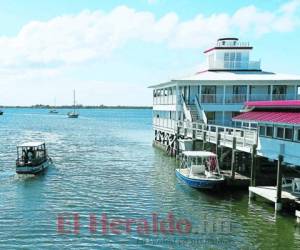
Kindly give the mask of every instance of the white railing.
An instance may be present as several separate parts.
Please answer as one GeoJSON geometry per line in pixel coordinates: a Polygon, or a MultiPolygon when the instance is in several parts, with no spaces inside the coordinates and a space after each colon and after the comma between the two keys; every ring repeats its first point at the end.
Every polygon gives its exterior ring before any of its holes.
{"type": "Polygon", "coordinates": [[[174,120],[164,118],[160,118],[154,117],[153,120],[153,126],[162,128],[163,129],[168,129],[175,130],[177,127],[177,122],[174,120]]]}
{"type": "Polygon", "coordinates": [[[198,95],[195,95],[195,103],[197,110],[198,114],[201,118],[205,125],[206,123],[207,125],[207,119],[206,115],[199,102],[199,98],[198,95]]]}
{"type": "Polygon", "coordinates": [[[218,41],[216,45],[219,47],[225,47],[223,48],[230,47],[248,47],[250,46],[249,42],[232,41],[218,41]]]}
{"type": "Polygon", "coordinates": [[[190,112],[187,107],[186,103],[185,103],[183,95],[181,95],[181,101],[183,108],[184,113],[186,120],[191,121],[192,121],[192,117],[190,112]]]}
{"type": "Polygon", "coordinates": [[[177,98],[176,95],[169,95],[165,96],[157,96],[153,98],[153,104],[156,105],[176,105],[177,98]]]}
{"type": "Polygon", "coordinates": [[[186,121],[180,121],[176,124],[183,135],[185,133],[190,134],[194,134],[197,139],[203,139],[205,133],[206,135],[205,141],[217,144],[218,136],[220,134],[220,144],[225,146],[232,147],[233,141],[236,137],[236,146],[242,149],[247,148],[247,151],[251,150],[252,146],[257,144],[257,129],[247,129],[231,127],[212,125],[206,125],[202,123],[198,123],[186,121]]]}

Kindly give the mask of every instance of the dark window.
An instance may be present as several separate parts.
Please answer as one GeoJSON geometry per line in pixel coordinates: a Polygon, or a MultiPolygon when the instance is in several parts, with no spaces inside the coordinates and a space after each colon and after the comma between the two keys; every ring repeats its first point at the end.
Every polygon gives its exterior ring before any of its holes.
{"type": "Polygon", "coordinates": [[[297,141],[300,141],[300,129],[297,129],[297,141]]]}
{"type": "Polygon", "coordinates": [[[268,126],[266,129],[266,136],[271,137],[273,137],[273,127],[268,126]]]}
{"type": "Polygon", "coordinates": [[[245,122],[243,123],[243,127],[249,127],[249,123],[245,122]]]}
{"type": "Polygon", "coordinates": [[[285,128],[285,139],[290,140],[294,139],[293,138],[293,129],[291,128],[285,128]]]}
{"type": "Polygon", "coordinates": [[[257,128],[257,124],[255,123],[251,123],[251,128],[257,128]]]}
{"type": "Polygon", "coordinates": [[[284,136],[284,128],[280,127],[277,127],[277,132],[276,137],[279,138],[283,138],[284,136]]]}
{"type": "Polygon", "coordinates": [[[240,123],[242,122],[236,122],[236,127],[239,127],[240,128],[242,124],[240,123]]]}
{"type": "Polygon", "coordinates": [[[260,126],[259,129],[259,135],[261,136],[265,136],[266,131],[266,127],[264,126],[260,126]]]}

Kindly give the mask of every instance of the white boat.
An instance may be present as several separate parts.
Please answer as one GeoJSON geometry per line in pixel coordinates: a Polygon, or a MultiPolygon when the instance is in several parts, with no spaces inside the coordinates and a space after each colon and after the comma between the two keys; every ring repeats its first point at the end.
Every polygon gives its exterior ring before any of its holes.
{"type": "Polygon", "coordinates": [[[73,92],[73,111],[69,112],[68,115],[69,118],[78,118],[79,114],[80,113],[76,112],[75,96],[75,89],[73,92]]]}
{"type": "Polygon", "coordinates": [[[28,142],[19,145],[18,144],[17,149],[16,172],[19,174],[37,174],[43,171],[47,168],[52,164],[52,159],[48,156],[45,143],[43,142],[28,142]]]}
{"type": "Polygon", "coordinates": [[[215,188],[224,181],[224,177],[220,173],[217,156],[213,153],[205,151],[184,151],[182,154],[182,160],[179,169],[176,169],[176,174],[177,178],[181,180],[191,187],[201,189],[211,189],[215,188]]]}

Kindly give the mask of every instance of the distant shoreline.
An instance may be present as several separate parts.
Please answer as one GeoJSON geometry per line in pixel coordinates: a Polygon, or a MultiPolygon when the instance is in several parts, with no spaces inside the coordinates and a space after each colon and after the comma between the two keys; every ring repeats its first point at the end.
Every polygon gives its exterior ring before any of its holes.
{"type": "MultiPolygon", "coordinates": [[[[107,106],[103,105],[95,106],[89,106],[79,105],[75,107],[78,109],[152,109],[152,106],[107,106]]],[[[73,106],[69,106],[65,105],[61,106],[40,105],[34,105],[30,106],[0,106],[1,109],[6,108],[27,108],[44,109],[73,109],[73,106]]]]}

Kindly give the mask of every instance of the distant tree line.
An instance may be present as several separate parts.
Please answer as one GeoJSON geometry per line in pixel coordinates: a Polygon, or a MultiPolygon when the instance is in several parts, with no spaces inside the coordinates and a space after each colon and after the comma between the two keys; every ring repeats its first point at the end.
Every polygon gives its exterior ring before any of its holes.
{"type": "MultiPolygon", "coordinates": [[[[97,105],[96,106],[92,105],[83,105],[79,104],[81,105],[76,105],[76,108],[83,109],[152,109],[152,106],[123,106],[119,105],[115,106],[97,105]]],[[[39,104],[35,104],[37,105],[27,106],[1,106],[0,104],[0,108],[28,108],[47,109],[72,109],[73,107],[73,105],[67,105],[55,106],[39,104]]]]}

